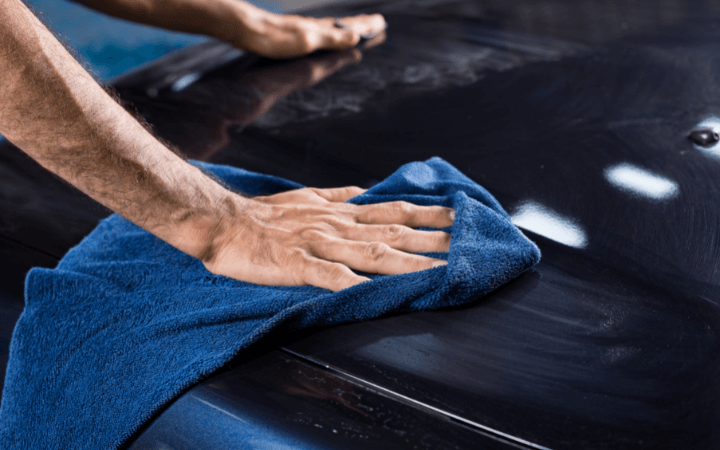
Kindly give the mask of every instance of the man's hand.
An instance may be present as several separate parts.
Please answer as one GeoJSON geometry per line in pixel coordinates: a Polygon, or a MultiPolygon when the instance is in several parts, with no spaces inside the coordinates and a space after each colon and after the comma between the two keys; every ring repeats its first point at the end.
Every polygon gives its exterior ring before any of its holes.
{"type": "Polygon", "coordinates": [[[453,209],[438,206],[423,207],[404,202],[395,202],[360,206],[343,202],[365,191],[356,187],[331,189],[302,189],[255,199],[252,206],[247,205],[242,216],[223,227],[216,237],[214,247],[203,264],[213,273],[252,283],[267,285],[312,285],[336,291],[369,280],[354,273],[351,269],[368,273],[397,274],[430,269],[447,263],[443,261],[411,253],[448,252],[450,243],[450,234],[440,231],[423,231],[411,229],[419,227],[444,228],[452,225],[454,217],[453,209]]]}
{"type": "Polygon", "coordinates": [[[296,15],[286,15],[270,13],[241,0],[74,0],[87,6],[120,18],[178,31],[198,33],[222,39],[240,48],[270,58],[288,58],[302,56],[321,49],[342,50],[356,45],[362,36],[376,35],[385,29],[385,19],[378,14],[339,18],[338,22],[343,28],[336,27],[334,18],[313,18],[296,15]]]}
{"type": "Polygon", "coordinates": [[[269,58],[286,58],[302,56],[321,49],[330,50],[343,50],[358,44],[362,36],[374,36],[383,32],[386,26],[383,16],[379,14],[363,15],[339,18],[338,22],[343,28],[337,27],[335,18],[330,17],[322,18],[314,18],[295,15],[282,15],[263,13],[251,20],[245,19],[244,27],[249,27],[249,32],[226,35],[225,39],[236,46],[269,58]]]}

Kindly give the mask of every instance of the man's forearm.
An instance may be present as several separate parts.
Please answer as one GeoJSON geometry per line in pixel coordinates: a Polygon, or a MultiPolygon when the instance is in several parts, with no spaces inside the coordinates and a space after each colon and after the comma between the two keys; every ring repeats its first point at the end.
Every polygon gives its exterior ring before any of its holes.
{"type": "Polygon", "coordinates": [[[7,0],[0,3],[0,132],[45,167],[68,181],[98,201],[183,251],[197,257],[206,258],[214,235],[218,233],[218,215],[234,215],[245,206],[244,199],[226,190],[174,154],[152,136],[128,113],[107,95],[19,0],[7,0]]]}
{"type": "Polygon", "coordinates": [[[237,40],[237,36],[248,35],[253,32],[261,32],[264,23],[270,14],[250,4],[240,0],[73,0],[79,3],[107,14],[127,20],[146,24],[177,31],[203,34],[226,40],[237,40]]]}
{"type": "Polygon", "coordinates": [[[337,28],[335,18],[324,18],[318,19],[293,15],[272,14],[241,0],[74,0],[87,6],[116,17],[178,31],[204,34],[224,40],[235,46],[267,57],[282,58],[302,56],[319,49],[342,50],[357,44],[361,35],[375,35],[385,28],[384,18],[378,14],[339,18],[344,28],[337,28]]]}

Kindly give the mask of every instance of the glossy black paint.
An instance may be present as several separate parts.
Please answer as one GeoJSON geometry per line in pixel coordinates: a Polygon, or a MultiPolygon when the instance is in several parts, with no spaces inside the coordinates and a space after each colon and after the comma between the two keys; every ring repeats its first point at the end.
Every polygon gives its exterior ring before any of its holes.
{"type": "Polygon", "coordinates": [[[42,167],[7,141],[0,139],[0,236],[45,254],[57,260],[71,247],[76,244],[95,227],[100,219],[108,215],[109,211],[42,167]]]}
{"type": "Polygon", "coordinates": [[[178,450],[247,449],[386,449],[408,448],[438,450],[481,448],[490,450],[520,448],[505,443],[437,414],[422,410],[372,390],[358,383],[279,351],[273,351],[253,360],[244,360],[240,366],[222,371],[206,382],[190,390],[172,405],[138,436],[129,448],[133,450],[154,449],[178,450]]]}
{"type": "MultiPolygon", "coordinates": [[[[323,376],[356,380],[407,400],[408,404],[511,441],[549,448],[718,448],[720,444],[720,314],[719,201],[720,148],[692,144],[687,134],[696,127],[720,128],[720,9],[709,1],[544,1],[491,1],[382,2],[344,3],[314,13],[336,15],[367,11],[382,11],[390,23],[386,42],[365,52],[361,63],[351,54],[322,54],[290,62],[260,60],[216,43],[178,53],[114,82],[163,137],[192,157],[274,174],[314,186],[371,185],[407,162],[440,155],[491,191],[543,250],[543,260],[533,271],[464,309],[397,316],[323,331],[293,343],[278,339],[294,357],[332,367],[323,376]],[[175,73],[198,75],[193,83],[176,85],[175,73]]],[[[100,212],[25,163],[10,162],[9,173],[27,187],[14,196],[3,183],[3,235],[58,256],[93,226],[100,212]]],[[[215,385],[225,404],[241,405],[250,394],[244,367],[220,375],[237,381],[215,385]]],[[[275,409],[292,400],[284,386],[299,382],[291,370],[286,376],[260,392],[285,391],[275,409]]],[[[168,435],[175,423],[162,415],[147,431],[168,435]]],[[[176,430],[175,445],[201,432],[176,430]]],[[[267,358],[270,372],[286,363],[267,358]]],[[[276,410],[270,424],[286,421],[276,410]]],[[[191,404],[184,396],[172,409],[191,404]]],[[[334,406],[313,404],[329,414],[334,406]]],[[[220,432],[207,422],[209,436],[220,432]]],[[[213,377],[196,389],[213,385],[213,377]]]]}

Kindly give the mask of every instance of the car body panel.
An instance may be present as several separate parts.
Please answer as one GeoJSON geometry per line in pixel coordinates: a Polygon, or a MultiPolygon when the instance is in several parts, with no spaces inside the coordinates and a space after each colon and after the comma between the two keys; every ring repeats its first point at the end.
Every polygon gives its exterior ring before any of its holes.
{"type": "MultiPolygon", "coordinates": [[[[695,146],[686,136],[696,125],[720,126],[720,8],[704,1],[653,2],[487,1],[341,2],[310,14],[331,15],[379,11],[388,19],[387,41],[363,52],[363,61],[349,64],[342,54],[323,54],[288,62],[261,60],[216,43],[182,51],[113,82],[162,136],[191,157],[277,175],[318,187],[348,185],[371,186],[405,163],[440,155],[490,191],[544,254],[540,264],[516,280],[464,308],[402,315],[328,329],[307,336],[279,337],[271,344],[284,348],[272,364],[313,364],[334,379],[351,380],[429,415],[496,438],[502,444],[541,448],[717,448],[720,444],[720,366],[719,191],[715,179],[720,167],[720,148],[695,146]],[[334,73],[313,86],[308,77],[316,67],[334,73]],[[174,63],[186,78],[172,78],[174,63]]],[[[242,363],[194,387],[203,390],[219,378],[237,376],[237,385],[224,385],[228,393],[248,388],[242,363]]],[[[60,254],[59,245],[6,228],[6,236],[52,254],[60,254]]],[[[165,434],[173,422],[162,418],[191,403],[182,397],[144,431],[165,434]]],[[[55,214],[61,221],[93,208],[70,202],[55,214]]],[[[15,222],[41,224],[50,218],[49,209],[20,215],[15,222]]],[[[176,430],[177,442],[199,430],[176,430]]],[[[61,230],[64,243],[71,244],[78,236],[61,230]]],[[[103,214],[86,212],[87,225],[103,214]]],[[[205,434],[222,433],[207,421],[205,434]]],[[[457,437],[457,448],[473,448],[457,437]]]]}
{"type": "Polygon", "coordinates": [[[423,409],[358,382],[276,349],[253,359],[242,358],[241,364],[220,371],[209,380],[194,387],[172,404],[148,427],[141,432],[129,448],[134,450],[159,448],[177,450],[252,449],[383,449],[412,448],[434,450],[477,448],[492,450],[519,449],[524,447],[512,445],[439,414],[423,409]]]}

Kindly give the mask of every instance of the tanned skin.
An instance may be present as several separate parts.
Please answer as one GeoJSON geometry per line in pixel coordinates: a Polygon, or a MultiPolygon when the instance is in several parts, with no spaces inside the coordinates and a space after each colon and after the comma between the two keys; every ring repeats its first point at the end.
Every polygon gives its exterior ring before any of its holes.
{"type": "MultiPolygon", "coordinates": [[[[454,210],[441,207],[422,207],[403,202],[358,206],[342,202],[363,192],[361,188],[303,189],[265,197],[246,198],[227,190],[170,151],[109,96],[75,60],[20,0],[0,0],[0,133],[41,164],[100,203],[187,254],[200,259],[210,272],[261,285],[312,285],[336,291],[368,280],[350,269],[371,273],[396,274],[433,268],[446,262],[411,253],[449,251],[450,235],[440,231],[418,231],[417,227],[445,228],[453,224],[454,210]]],[[[321,48],[342,49],[358,43],[359,35],[378,32],[385,26],[381,15],[342,18],[347,29],[335,28],[332,20],[272,15],[239,1],[213,0],[85,0],[87,4],[114,15],[177,30],[198,32],[226,39],[235,45],[271,57],[300,56],[321,48]]]]}

